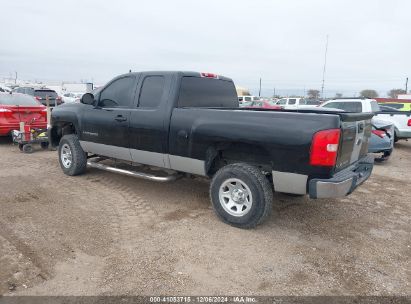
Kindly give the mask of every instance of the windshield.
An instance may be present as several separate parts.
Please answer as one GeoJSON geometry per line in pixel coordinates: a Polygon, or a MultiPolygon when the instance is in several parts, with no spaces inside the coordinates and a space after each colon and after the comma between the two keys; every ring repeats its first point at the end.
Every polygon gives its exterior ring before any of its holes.
{"type": "Polygon", "coordinates": [[[0,105],[9,105],[28,106],[40,106],[40,105],[32,96],[20,94],[1,94],[0,97],[0,105]]]}
{"type": "Polygon", "coordinates": [[[402,109],[404,106],[404,104],[396,103],[387,103],[383,105],[386,106],[397,109],[402,109]]]}
{"type": "Polygon", "coordinates": [[[279,105],[285,105],[287,103],[287,99],[281,99],[276,103],[279,105]]]}

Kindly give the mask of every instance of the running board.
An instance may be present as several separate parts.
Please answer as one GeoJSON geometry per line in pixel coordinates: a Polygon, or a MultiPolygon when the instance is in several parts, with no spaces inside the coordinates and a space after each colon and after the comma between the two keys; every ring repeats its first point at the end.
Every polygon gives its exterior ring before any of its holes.
{"type": "Polygon", "coordinates": [[[166,176],[157,176],[150,174],[139,172],[128,170],[117,168],[102,164],[92,160],[88,160],[87,163],[88,166],[99,169],[111,172],[139,178],[150,180],[158,182],[168,182],[176,180],[181,177],[183,177],[179,174],[174,174],[166,176]]]}

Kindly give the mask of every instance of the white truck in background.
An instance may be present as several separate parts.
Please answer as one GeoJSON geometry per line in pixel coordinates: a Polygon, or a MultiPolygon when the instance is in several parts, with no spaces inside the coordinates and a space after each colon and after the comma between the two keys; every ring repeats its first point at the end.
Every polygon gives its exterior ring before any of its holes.
{"type": "Polygon", "coordinates": [[[61,90],[63,94],[66,92],[85,93],[90,93],[94,88],[93,83],[65,83],[63,82],[61,86],[61,90]]]}
{"type": "Polygon", "coordinates": [[[411,112],[399,111],[385,112],[381,112],[379,105],[376,100],[372,99],[364,98],[351,98],[349,99],[336,99],[330,100],[322,104],[321,107],[328,108],[334,108],[343,110],[349,112],[371,112],[375,113],[375,117],[382,120],[391,122],[394,126],[395,132],[394,141],[396,142],[401,139],[406,139],[411,138],[411,112]]]}
{"type": "Polygon", "coordinates": [[[284,108],[285,109],[295,109],[312,108],[316,106],[319,106],[321,102],[319,100],[302,98],[300,97],[289,97],[285,98],[282,98],[277,101],[276,104],[284,108]]]}

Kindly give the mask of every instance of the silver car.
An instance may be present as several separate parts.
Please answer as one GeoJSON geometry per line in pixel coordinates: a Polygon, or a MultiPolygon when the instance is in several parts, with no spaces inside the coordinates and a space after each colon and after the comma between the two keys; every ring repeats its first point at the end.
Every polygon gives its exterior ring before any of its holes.
{"type": "Polygon", "coordinates": [[[373,117],[372,122],[372,133],[370,139],[368,148],[368,152],[380,154],[380,156],[375,158],[375,161],[380,162],[388,159],[392,152],[394,144],[394,126],[391,122],[377,119],[373,117]]]}

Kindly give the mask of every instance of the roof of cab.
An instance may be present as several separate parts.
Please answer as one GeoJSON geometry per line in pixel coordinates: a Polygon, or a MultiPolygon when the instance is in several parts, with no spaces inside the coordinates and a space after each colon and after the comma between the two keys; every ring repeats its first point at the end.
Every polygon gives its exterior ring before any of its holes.
{"type": "Polygon", "coordinates": [[[224,76],[213,73],[205,72],[184,71],[141,71],[137,72],[133,72],[120,75],[118,76],[123,76],[132,74],[135,75],[141,74],[152,75],[158,74],[161,75],[176,74],[181,76],[182,77],[200,77],[207,78],[224,80],[228,81],[232,81],[232,79],[224,76]],[[211,75],[216,77],[208,77],[203,75],[211,75]]]}

